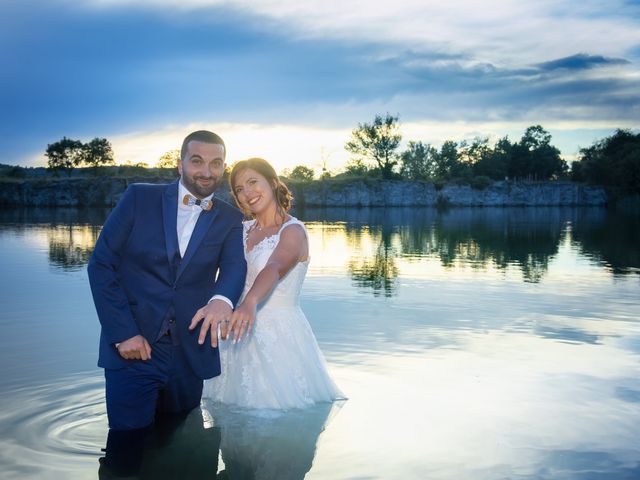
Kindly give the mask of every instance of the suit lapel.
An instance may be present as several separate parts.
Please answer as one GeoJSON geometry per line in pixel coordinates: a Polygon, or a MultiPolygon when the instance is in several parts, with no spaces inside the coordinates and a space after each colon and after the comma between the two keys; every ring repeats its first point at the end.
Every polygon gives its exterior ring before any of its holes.
{"type": "Polygon", "coordinates": [[[214,205],[210,211],[202,211],[199,216],[190,239],[183,259],[177,273],[176,280],[178,279],[185,269],[212,225],[213,221],[219,212],[217,200],[214,200],[214,205]]]}
{"type": "Polygon", "coordinates": [[[179,252],[177,233],[177,210],[178,184],[177,181],[168,185],[163,195],[163,218],[165,241],[167,257],[170,265],[173,265],[176,252],[179,252]]]}

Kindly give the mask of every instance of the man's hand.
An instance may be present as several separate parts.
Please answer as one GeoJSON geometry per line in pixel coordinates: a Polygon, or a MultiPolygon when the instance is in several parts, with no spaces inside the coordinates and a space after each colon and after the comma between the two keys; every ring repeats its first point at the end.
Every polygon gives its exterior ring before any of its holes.
{"type": "Polygon", "coordinates": [[[203,322],[200,331],[198,342],[201,346],[204,342],[208,331],[210,332],[211,347],[217,347],[217,332],[218,324],[221,324],[221,338],[225,340],[227,335],[228,321],[232,312],[231,308],[224,300],[216,299],[210,302],[205,306],[199,309],[194,316],[189,326],[189,330],[193,330],[202,319],[203,322]]]}
{"type": "Polygon", "coordinates": [[[152,349],[146,339],[141,335],[137,335],[118,344],[117,349],[121,357],[128,360],[149,360],[151,357],[151,353],[152,349]]]}

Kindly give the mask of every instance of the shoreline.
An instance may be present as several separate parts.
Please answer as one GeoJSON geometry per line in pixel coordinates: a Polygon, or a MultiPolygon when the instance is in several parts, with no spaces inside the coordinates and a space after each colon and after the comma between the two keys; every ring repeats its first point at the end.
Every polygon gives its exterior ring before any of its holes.
{"type": "MultiPolygon", "coordinates": [[[[608,206],[611,198],[603,187],[562,181],[530,182],[496,181],[482,188],[474,188],[469,185],[452,184],[436,185],[430,182],[374,179],[331,179],[306,182],[287,182],[296,200],[297,207],[478,207],[545,206],[608,206]]],[[[80,207],[84,206],[113,207],[130,183],[170,183],[166,177],[103,177],[0,179],[0,206],[80,207]]],[[[233,203],[226,184],[215,193],[221,199],[233,203]]]]}

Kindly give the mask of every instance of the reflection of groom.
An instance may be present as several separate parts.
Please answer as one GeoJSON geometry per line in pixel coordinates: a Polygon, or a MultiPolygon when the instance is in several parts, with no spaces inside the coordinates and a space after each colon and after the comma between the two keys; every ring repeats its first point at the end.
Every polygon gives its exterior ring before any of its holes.
{"type": "Polygon", "coordinates": [[[220,374],[216,332],[219,323],[228,317],[242,290],[246,269],[242,246],[242,215],[238,210],[212,197],[224,174],[225,145],[221,138],[211,132],[199,131],[188,135],[183,142],[179,166],[180,180],[168,185],[133,184],[129,187],[105,223],[89,263],[88,272],[93,296],[101,326],[101,333],[98,365],[105,369],[107,411],[111,436],[119,432],[146,428],[152,424],[156,413],[176,413],[188,411],[199,405],[204,380],[220,374]],[[200,331],[189,329],[192,318],[199,307],[207,302],[206,317],[200,331]],[[206,333],[210,335],[210,342],[202,342],[206,333]]]}

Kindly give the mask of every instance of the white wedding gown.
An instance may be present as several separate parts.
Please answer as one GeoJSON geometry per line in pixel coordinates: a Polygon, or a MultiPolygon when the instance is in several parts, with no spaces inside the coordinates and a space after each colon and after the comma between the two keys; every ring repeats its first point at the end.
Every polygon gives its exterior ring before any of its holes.
{"type": "MultiPolygon", "coordinates": [[[[307,271],[309,260],[296,264],[276,285],[270,294],[258,307],[257,316],[250,334],[234,345],[230,340],[220,342],[221,375],[205,381],[203,397],[213,401],[247,408],[283,410],[306,407],[318,402],[327,402],[345,398],[328,374],[326,364],[307,319],[300,307],[299,301],[301,288],[307,271]]],[[[247,252],[246,240],[248,232],[255,220],[244,222],[244,241],[247,272],[243,297],[251,287],[256,277],[263,268],[277,245],[283,230],[292,225],[300,225],[307,234],[304,224],[294,217],[283,224],[278,233],[263,240],[247,252]]]]}

